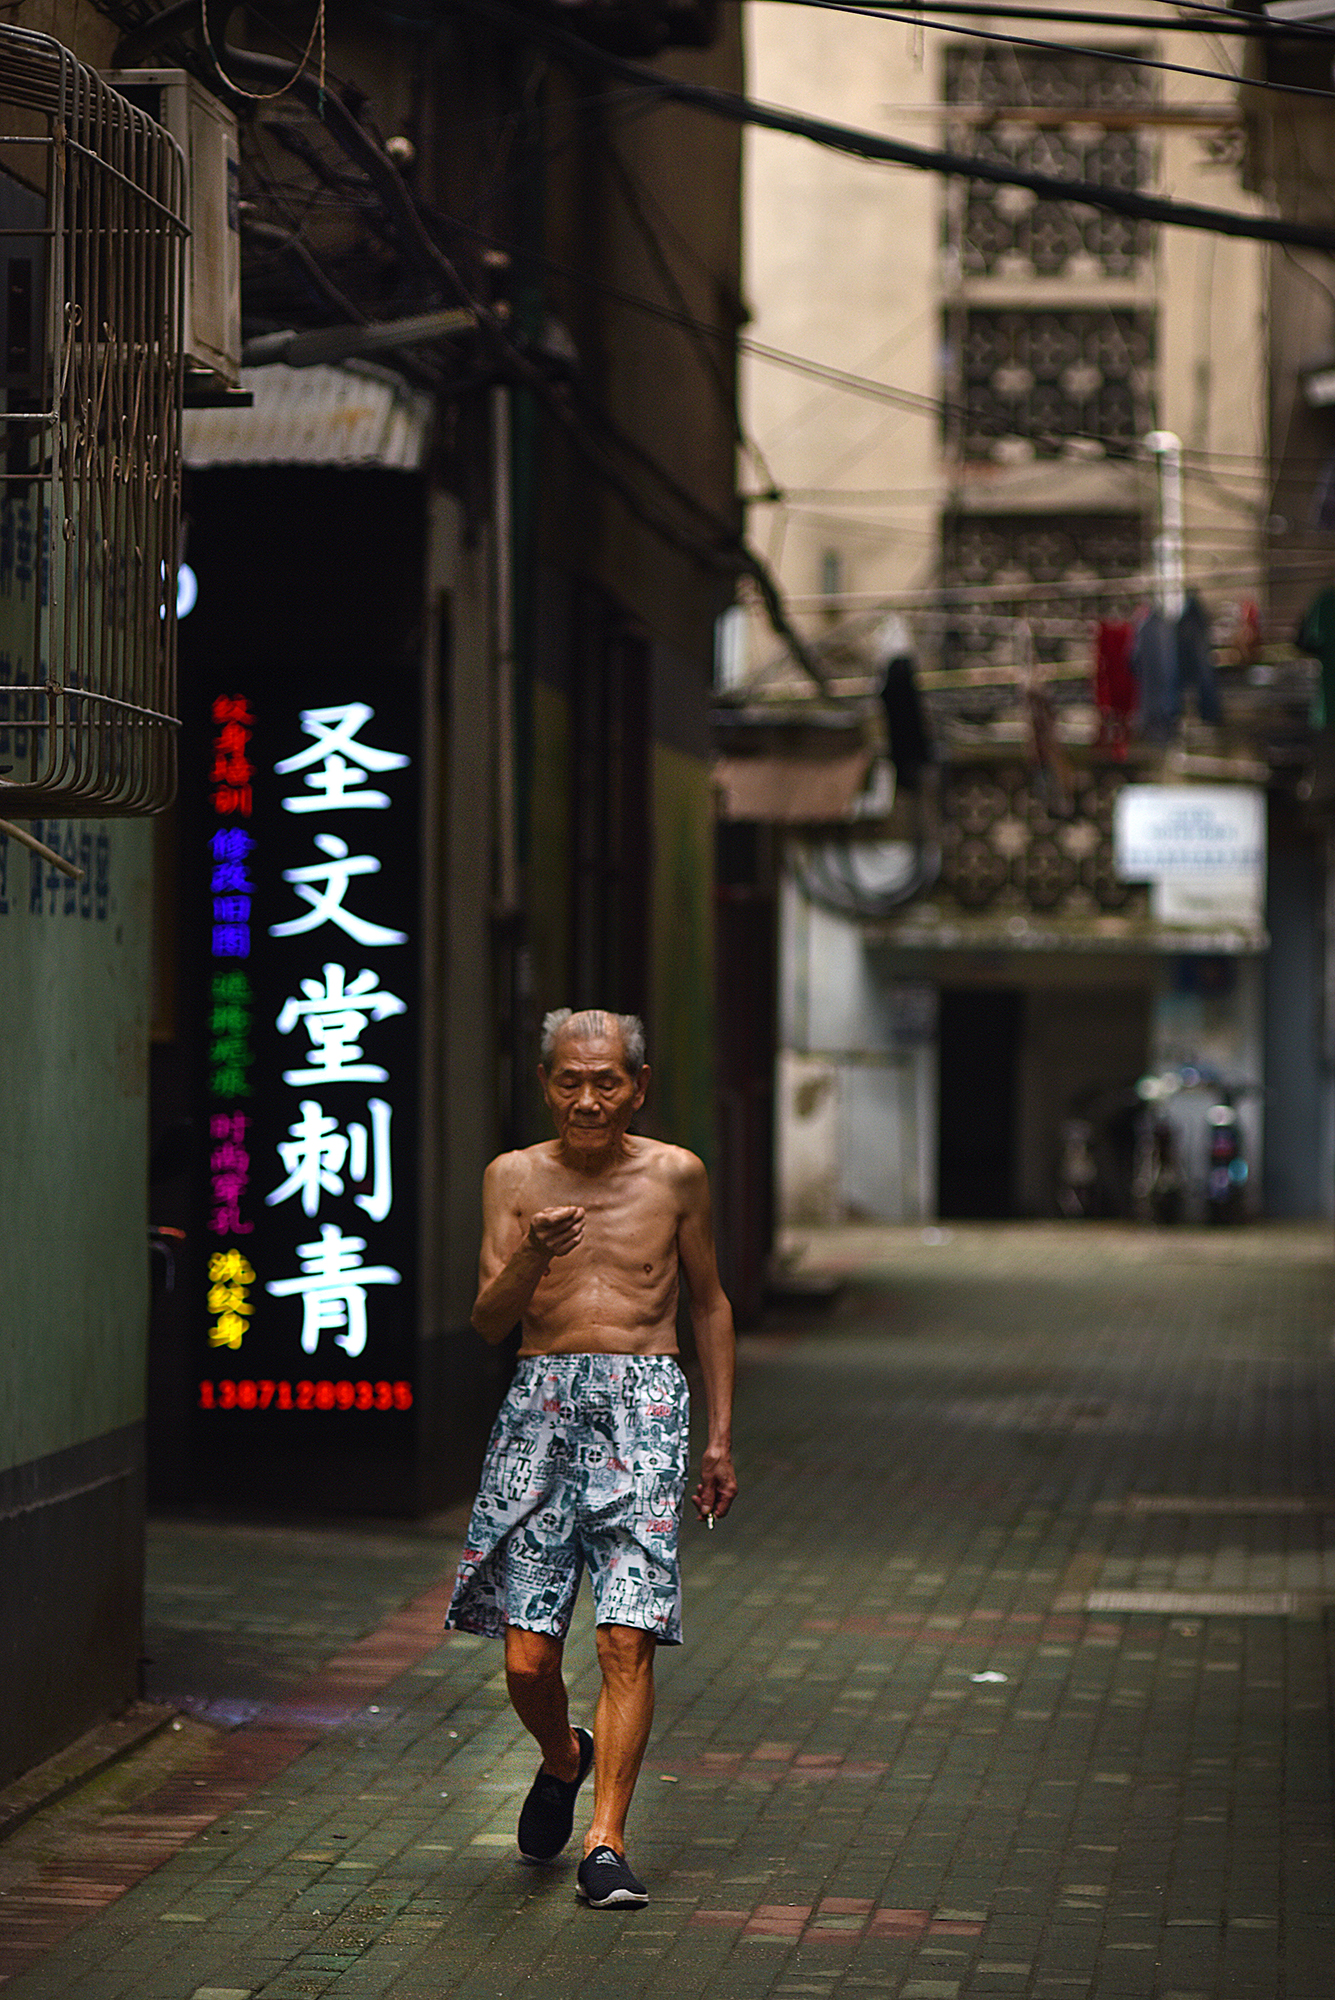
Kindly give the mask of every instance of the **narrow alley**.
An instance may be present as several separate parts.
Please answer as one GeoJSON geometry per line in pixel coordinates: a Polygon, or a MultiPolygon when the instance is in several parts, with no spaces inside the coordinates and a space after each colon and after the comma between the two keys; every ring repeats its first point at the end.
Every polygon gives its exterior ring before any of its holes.
{"type": "MultiPolygon", "coordinates": [[[[1322,1225],[1179,1231],[1054,1224],[833,1230],[788,1238],[793,1293],[740,1348],[737,1509],[714,1533],[685,1528],[686,1646],[659,1654],[659,1713],[631,1824],[632,1851],[652,1897],[646,1911],[594,1913],[575,1902],[573,1859],[539,1870],[517,1863],[513,1825],[535,1758],[507,1702],[496,1646],[439,1629],[461,1522],[290,1530],[182,1519],[156,1522],[150,1542],[149,1700],[175,1716],[131,1755],[25,1821],[0,1847],[0,1970],[8,2000],[446,2000],[876,1995],[921,2000],[1000,1994],[1063,2000],[1329,2000],[1335,1925],[1331,1805],[1331,1445],[1335,1427],[1332,1260],[1322,1225]]],[[[596,1684],[585,1596],[568,1649],[578,1719],[596,1684]]]]}

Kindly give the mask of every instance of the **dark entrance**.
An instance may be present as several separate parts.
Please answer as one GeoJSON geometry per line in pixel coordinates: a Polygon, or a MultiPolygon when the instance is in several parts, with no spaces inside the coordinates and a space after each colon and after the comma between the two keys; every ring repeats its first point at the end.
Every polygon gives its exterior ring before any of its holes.
{"type": "Polygon", "coordinates": [[[1021,991],[1007,988],[945,989],[940,994],[939,1037],[939,1212],[942,1217],[962,1219],[1004,1219],[1016,1214],[1017,1092],[1023,1000],[1021,991]]]}
{"type": "Polygon", "coordinates": [[[572,903],[572,1005],[646,1014],[650,894],[650,648],[644,636],[631,629],[612,602],[590,586],[581,601],[571,707],[572,739],[571,799],[574,888],[572,903]]]}

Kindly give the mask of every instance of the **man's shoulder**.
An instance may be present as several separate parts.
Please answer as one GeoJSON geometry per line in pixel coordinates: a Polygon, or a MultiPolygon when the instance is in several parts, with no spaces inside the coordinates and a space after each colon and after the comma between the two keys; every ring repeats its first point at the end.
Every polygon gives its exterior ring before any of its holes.
{"type": "Polygon", "coordinates": [[[643,1166],[657,1177],[681,1189],[707,1185],[707,1174],[703,1161],[688,1149],[671,1143],[637,1136],[637,1145],[641,1149],[638,1156],[643,1166]]]}
{"type": "Polygon", "coordinates": [[[499,1188],[517,1188],[523,1186],[552,1161],[550,1144],[541,1142],[526,1148],[513,1150],[498,1155],[487,1165],[484,1178],[489,1185],[499,1188]]]}

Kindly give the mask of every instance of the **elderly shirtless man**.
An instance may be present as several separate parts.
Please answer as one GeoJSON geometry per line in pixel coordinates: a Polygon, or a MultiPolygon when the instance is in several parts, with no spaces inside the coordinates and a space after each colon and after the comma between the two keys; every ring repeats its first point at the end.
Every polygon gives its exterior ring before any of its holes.
{"type": "Polygon", "coordinates": [[[678,1532],[688,1469],[688,1391],[675,1354],[679,1272],[684,1270],[708,1412],[708,1441],[692,1503],[702,1521],[726,1515],[738,1488],[730,1457],[735,1342],[731,1312],[716,1269],[706,1171],[694,1154],[629,1132],[649,1083],[642,1024],[633,1016],[562,1009],[544,1020],[539,1074],[557,1138],[495,1159],[484,1176],[484,1234],[472,1324],[492,1344],[523,1325],[516,1375],[493,1431],[446,1624],[504,1638],[509,1698],[544,1759],[520,1814],[517,1843],[525,1861],[554,1861],[571,1837],[577,1792],[593,1766],[594,1812],[577,1878],[577,1894],[592,1907],[642,1906],[649,1897],[625,1858],[625,1822],[653,1719],[655,1645],[681,1643],[678,1532]],[[592,1730],[571,1726],[561,1659],[583,1565],[591,1572],[602,1683],[592,1730]]]}

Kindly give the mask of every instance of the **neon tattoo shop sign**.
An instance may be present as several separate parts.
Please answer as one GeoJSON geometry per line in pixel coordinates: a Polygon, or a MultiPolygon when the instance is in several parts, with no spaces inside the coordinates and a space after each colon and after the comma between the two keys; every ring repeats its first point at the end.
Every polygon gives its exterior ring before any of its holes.
{"type": "Polygon", "coordinates": [[[357,698],[310,706],[273,686],[221,690],[212,698],[207,830],[200,862],[207,887],[207,1252],[203,1299],[209,1365],[198,1380],[197,1407],[212,1411],[341,1413],[370,1420],[413,1402],[416,1128],[416,778],[404,741],[408,719],[357,698]]]}

